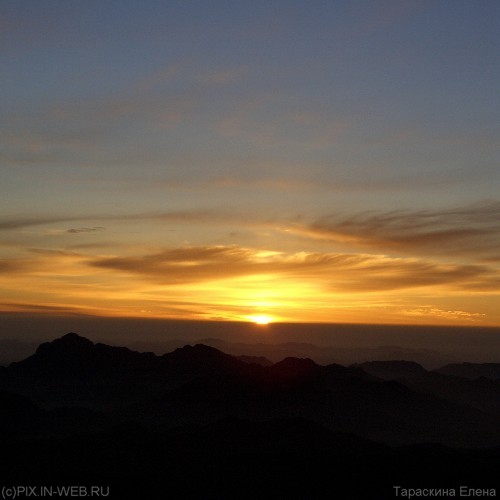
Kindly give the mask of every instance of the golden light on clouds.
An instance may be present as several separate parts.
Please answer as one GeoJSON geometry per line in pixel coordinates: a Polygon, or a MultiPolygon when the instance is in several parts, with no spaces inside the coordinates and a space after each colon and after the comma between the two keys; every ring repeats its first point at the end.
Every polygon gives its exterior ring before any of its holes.
{"type": "MultiPolygon", "coordinates": [[[[69,313],[84,313],[108,316],[141,316],[212,320],[219,319],[256,322],[262,324],[272,321],[301,322],[379,322],[396,323],[495,324],[499,319],[495,301],[500,281],[500,274],[495,263],[472,262],[468,259],[451,259],[370,253],[341,253],[316,250],[293,252],[269,248],[232,245],[165,247],[149,250],[147,246],[118,248],[105,254],[90,246],[77,251],[29,248],[20,257],[3,259],[0,263],[0,272],[3,290],[3,310],[28,310],[52,311],[56,314],[69,313]]],[[[95,232],[82,231],[71,235],[89,235],[95,232]]]]}
{"type": "Polygon", "coordinates": [[[459,6],[451,24],[447,2],[427,2],[422,9],[404,8],[405,15],[393,15],[392,4],[369,2],[370,9],[338,9],[335,2],[319,2],[313,10],[305,2],[292,9],[286,4],[232,2],[230,7],[200,6],[198,21],[211,16],[218,22],[196,22],[197,36],[191,36],[194,18],[186,14],[182,2],[156,2],[146,13],[139,2],[127,2],[121,17],[106,3],[82,24],[78,10],[55,7],[51,16],[40,1],[28,9],[13,1],[7,13],[6,56],[1,70],[10,77],[2,90],[5,102],[0,152],[0,308],[113,315],[249,321],[248,317],[267,313],[274,321],[468,323],[500,325],[500,174],[496,108],[498,73],[490,58],[499,49],[493,2],[459,6]],[[156,30],[164,20],[177,28],[156,30]],[[128,19],[130,29],[122,30],[121,18],[128,19]]]}

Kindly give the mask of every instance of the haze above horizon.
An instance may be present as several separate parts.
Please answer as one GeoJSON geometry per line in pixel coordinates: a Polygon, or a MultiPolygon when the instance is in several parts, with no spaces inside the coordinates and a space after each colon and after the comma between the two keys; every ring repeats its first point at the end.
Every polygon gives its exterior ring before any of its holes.
{"type": "Polygon", "coordinates": [[[0,313],[55,317],[76,314],[111,317],[274,322],[371,323],[500,326],[500,237],[499,102],[500,4],[494,1],[428,0],[225,2],[134,0],[123,2],[76,2],[27,0],[0,4],[2,80],[0,154],[0,313]]]}

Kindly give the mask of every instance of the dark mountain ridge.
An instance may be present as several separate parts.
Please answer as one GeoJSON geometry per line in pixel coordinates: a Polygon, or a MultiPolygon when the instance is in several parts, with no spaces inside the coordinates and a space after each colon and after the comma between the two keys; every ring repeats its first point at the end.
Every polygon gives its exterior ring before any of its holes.
{"type": "Polygon", "coordinates": [[[322,366],[307,358],[287,358],[270,366],[247,363],[214,348],[200,344],[193,346],[188,345],[161,356],[93,342],[71,333],[49,343],[42,344],[33,355],[23,361],[11,364],[0,377],[1,388],[28,398],[42,408],[53,409],[68,407],[81,408],[104,413],[117,421],[133,420],[156,426],[173,426],[186,423],[203,425],[228,417],[262,420],[293,417],[313,421],[334,431],[353,432],[365,438],[396,445],[432,441],[449,445],[472,446],[500,445],[500,423],[497,418],[500,391],[495,382],[472,382],[427,372],[414,362],[394,361],[347,367],[335,364],[322,366]]]}
{"type": "Polygon", "coordinates": [[[384,380],[396,380],[412,390],[419,393],[430,394],[455,403],[468,405],[490,414],[500,416],[500,381],[495,379],[497,365],[489,363],[482,365],[467,363],[456,365],[448,365],[440,369],[428,371],[415,362],[401,361],[378,361],[364,363],[356,366],[371,374],[384,380]]]}
{"type": "Polygon", "coordinates": [[[266,496],[289,498],[324,498],[325,490],[345,499],[391,498],[394,484],[415,484],[415,478],[451,488],[465,483],[492,488],[500,460],[500,426],[497,410],[498,394],[496,381],[485,379],[468,380],[427,371],[414,363],[395,361],[348,367],[335,364],[323,366],[307,358],[289,357],[269,366],[243,361],[206,345],[185,346],[162,356],[92,342],[73,333],[40,346],[35,354],[0,371],[0,437],[7,463],[2,472],[4,480],[111,484],[113,498],[163,498],[167,490],[169,498],[255,498],[266,484],[266,496]]]}
{"type": "Polygon", "coordinates": [[[402,378],[414,377],[426,373],[426,370],[419,364],[415,362],[403,360],[392,360],[388,361],[374,361],[351,365],[357,367],[374,376],[387,380],[396,380],[402,378]]]}
{"type": "Polygon", "coordinates": [[[463,363],[455,363],[447,365],[435,370],[435,371],[444,375],[450,375],[470,379],[476,379],[482,377],[494,380],[500,380],[500,363],[470,363],[467,362],[463,363]]]}

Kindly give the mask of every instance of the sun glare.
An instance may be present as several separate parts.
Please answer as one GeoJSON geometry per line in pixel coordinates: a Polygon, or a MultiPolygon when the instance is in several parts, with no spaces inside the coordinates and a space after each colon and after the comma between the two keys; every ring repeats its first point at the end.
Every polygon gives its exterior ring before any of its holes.
{"type": "Polygon", "coordinates": [[[259,325],[266,325],[272,322],[272,318],[270,316],[264,315],[257,315],[253,316],[248,317],[255,323],[259,325]]]}

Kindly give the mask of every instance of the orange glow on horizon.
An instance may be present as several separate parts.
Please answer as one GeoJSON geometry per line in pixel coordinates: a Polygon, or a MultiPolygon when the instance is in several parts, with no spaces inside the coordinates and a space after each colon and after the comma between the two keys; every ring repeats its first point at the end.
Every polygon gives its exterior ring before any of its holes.
{"type": "Polygon", "coordinates": [[[473,291],[455,282],[461,275],[461,270],[447,264],[428,266],[410,258],[393,258],[377,255],[341,255],[325,253],[282,253],[231,246],[221,247],[190,247],[139,257],[105,258],[98,256],[55,252],[40,252],[15,261],[2,277],[2,301],[0,311],[5,312],[51,315],[87,315],[103,317],[131,317],[209,321],[241,321],[264,325],[277,322],[294,323],[346,323],[458,325],[499,326],[497,291],[488,280],[483,288],[473,291]],[[88,264],[91,259],[101,262],[99,266],[88,264]]]}

